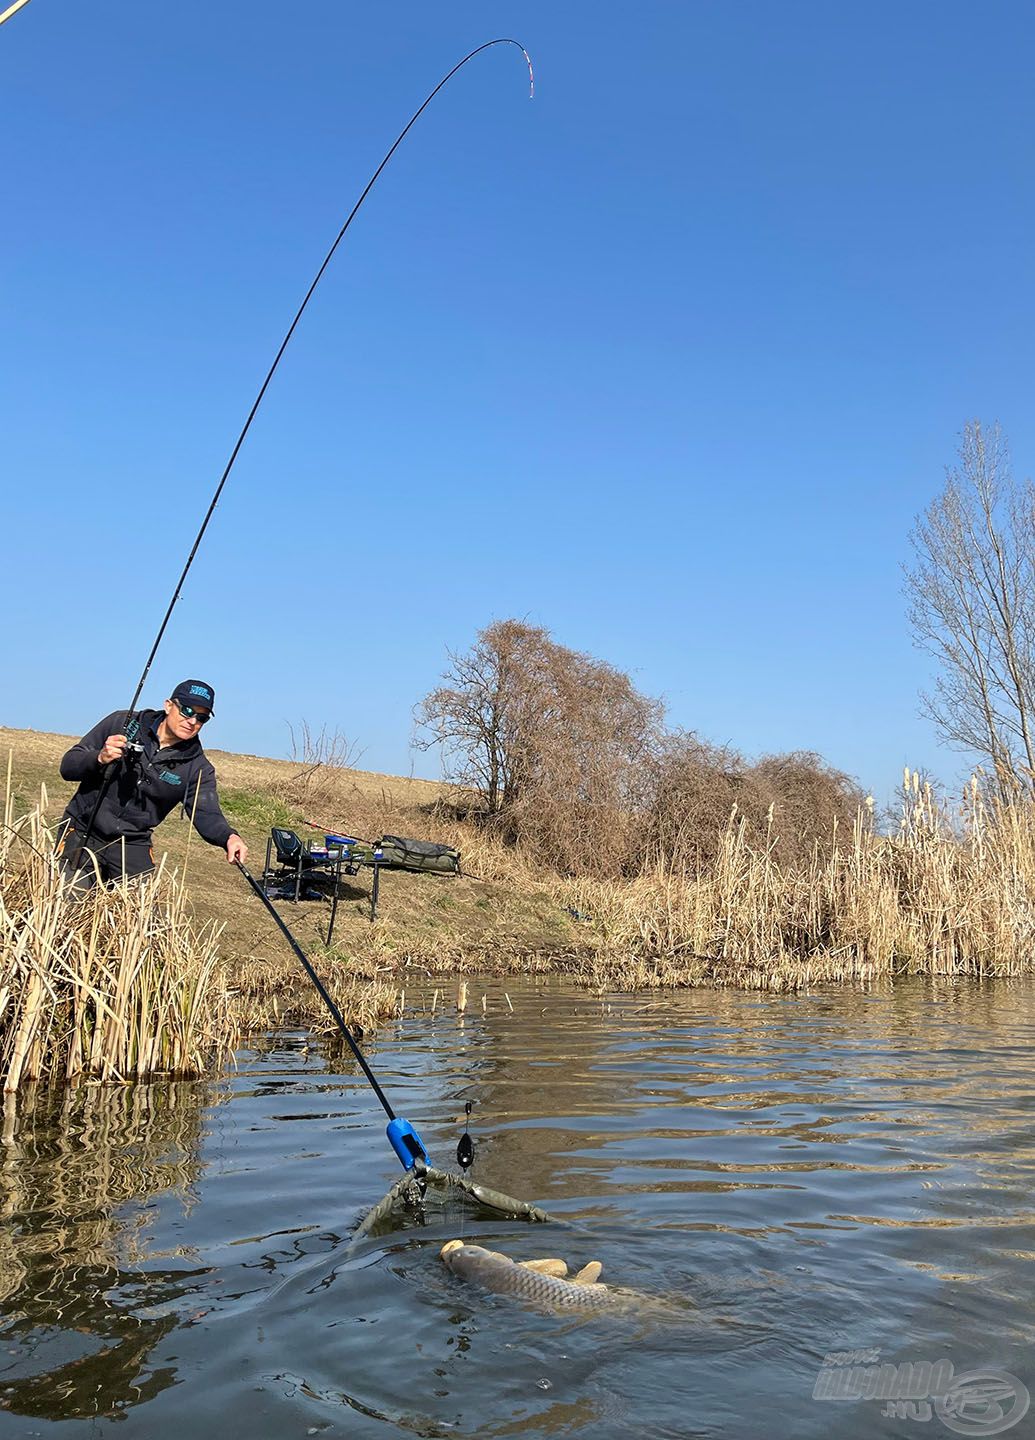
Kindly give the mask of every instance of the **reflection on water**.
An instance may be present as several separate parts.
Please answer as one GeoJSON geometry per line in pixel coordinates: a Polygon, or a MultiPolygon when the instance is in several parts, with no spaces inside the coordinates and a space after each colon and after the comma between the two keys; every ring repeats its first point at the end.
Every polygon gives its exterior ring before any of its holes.
{"type": "Polygon", "coordinates": [[[1035,1250],[1033,1040],[1035,991],[1024,983],[903,985],[795,998],[703,992],[602,1001],[550,981],[490,993],[487,1014],[414,1016],[382,1034],[372,1059],[397,1109],[417,1125],[438,1164],[450,1163],[465,1099],[475,1099],[476,1178],[542,1204],[564,1223],[540,1228],[432,1206],[423,1223],[350,1244],[355,1222],[398,1175],[376,1103],[348,1065],[288,1036],[242,1055],[239,1071],[218,1083],[83,1089],[57,1102],[29,1095],[7,1105],[0,1149],[0,1435],[99,1435],[117,1418],[122,1436],[216,1435],[226,1425],[251,1436],[593,1436],[869,1436],[890,1424],[876,1403],[813,1400],[819,1366],[831,1351],[868,1350],[893,1363],[951,1358],[957,1372],[980,1366],[1011,1372],[1035,1390],[1030,1304],[1035,1250]],[[573,1266],[600,1258],[606,1280],[668,1298],[666,1317],[552,1318],[470,1291],[437,1261],[440,1244],[457,1234],[522,1257],[561,1253],[573,1266]]]}
{"type": "Polygon", "coordinates": [[[175,1316],[150,1321],[144,1312],[155,1295],[167,1300],[187,1294],[188,1271],[167,1271],[148,1263],[153,1252],[147,1230],[150,1199],[156,1195],[175,1194],[188,1214],[198,1173],[203,1096],[191,1085],[176,1083],[115,1089],[86,1086],[60,1098],[36,1093],[7,1098],[2,1130],[0,1208],[0,1300],[3,1316],[3,1405],[13,1412],[52,1419],[107,1412],[151,1398],[172,1381],[172,1371],[148,1368],[148,1354],[176,1323],[175,1316]]]}

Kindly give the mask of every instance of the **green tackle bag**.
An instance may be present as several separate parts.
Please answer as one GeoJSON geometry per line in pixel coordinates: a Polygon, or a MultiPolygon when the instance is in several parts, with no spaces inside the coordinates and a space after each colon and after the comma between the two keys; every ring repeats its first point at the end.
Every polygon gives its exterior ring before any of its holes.
{"type": "Polygon", "coordinates": [[[393,868],[416,872],[426,872],[442,874],[460,874],[460,853],[456,849],[440,844],[388,835],[384,835],[380,843],[382,854],[380,864],[387,868],[393,868]]]}

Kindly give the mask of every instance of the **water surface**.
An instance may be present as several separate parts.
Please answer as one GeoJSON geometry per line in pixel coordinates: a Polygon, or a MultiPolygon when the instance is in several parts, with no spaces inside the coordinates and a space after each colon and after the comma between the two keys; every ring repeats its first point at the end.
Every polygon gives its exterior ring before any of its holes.
{"type": "MultiPolygon", "coordinates": [[[[563,1224],[536,1227],[453,1208],[353,1246],[354,1225],[401,1173],[384,1137],[384,1116],[350,1062],[287,1034],[240,1055],[238,1072],[213,1083],[83,1089],[58,1104],[28,1099],[7,1114],[0,1157],[0,1436],[228,1437],[569,1436],[848,1436],[913,1433],[924,1418],[886,1418],[882,1401],[813,1399],[824,1357],[851,1350],[895,1364],[950,1359],[956,1370],[1007,1371],[1035,1391],[1032,1342],[1035,988],[1023,983],[907,985],[792,997],[696,992],[597,1001],[556,981],[541,981],[490,988],[485,1012],[416,1014],[382,1030],[369,1056],[396,1108],[417,1126],[438,1165],[451,1165],[465,1100],[475,1100],[476,1178],[547,1207],[563,1224]],[[457,1235],[524,1257],[558,1253],[574,1265],[601,1259],[605,1279],[669,1299],[668,1315],[571,1321],[470,1291],[437,1260],[442,1241],[457,1235]]],[[[975,1425],[964,1416],[956,1434],[1002,1433],[975,1425]]],[[[936,1415],[922,1433],[951,1433],[936,1415]]],[[[1033,1434],[1031,1414],[1008,1429],[1033,1434]]]]}

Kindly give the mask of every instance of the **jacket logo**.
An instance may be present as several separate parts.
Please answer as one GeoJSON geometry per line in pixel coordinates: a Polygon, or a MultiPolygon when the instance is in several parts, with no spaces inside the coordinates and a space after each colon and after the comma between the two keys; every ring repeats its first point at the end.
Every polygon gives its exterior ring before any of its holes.
{"type": "Polygon", "coordinates": [[[168,769],[163,769],[159,774],[159,778],[166,783],[173,785],[178,785],[182,784],[182,777],[168,769]]]}

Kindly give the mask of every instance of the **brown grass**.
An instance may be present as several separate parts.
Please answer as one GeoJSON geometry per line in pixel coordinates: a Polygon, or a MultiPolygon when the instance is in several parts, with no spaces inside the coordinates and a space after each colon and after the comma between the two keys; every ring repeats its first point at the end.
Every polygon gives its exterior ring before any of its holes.
{"type": "Polygon", "coordinates": [[[213,1060],[227,1056],[237,1038],[237,1027],[215,979],[219,928],[211,923],[196,925],[187,911],[183,884],[160,866],[152,877],[77,897],[62,880],[43,821],[47,798],[17,817],[8,780],[0,847],[0,1074],[5,1092],[16,1090],[24,1082],[92,1077],[119,1081],[156,1074],[187,1076],[201,1074],[213,1060]]]}
{"type": "Polygon", "coordinates": [[[901,974],[989,977],[1030,973],[1035,967],[1035,805],[986,801],[977,780],[972,781],[956,814],[943,809],[917,775],[907,775],[907,799],[897,835],[876,835],[864,809],[849,832],[836,828],[825,845],[816,844],[808,864],[790,865],[778,861],[775,832],[754,843],[742,818],[732,813],[712,869],[703,874],[658,865],[629,884],[569,883],[558,888],[568,903],[593,916],[601,944],[584,973],[596,984],[715,984],[780,989],[901,974]]]}
{"type": "MultiPolygon", "coordinates": [[[[581,940],[543,875],[532,864],[474,829],[458,823],[444,804],[449,790],[436,782],[326,766],[319,775],[320,805],[298,802],[299,764],[208,750],[217,770],[224,810],[251,848],[248,865],[254,875],[261,871],[270,824],[286,824],[306,836],[305,819],[317,820],[366,838],[397,832],[459,846],[466,871],[478,879],[383,873],[378,924],[370,925],[370,871],[344,881],[331,952],[324,948],[328,908],[318,902],[282,906],[282,914],[326,979],[364,982],[410,966],[520,968],[527,959],[569,950],[581,940]]],[[[256,990],[279,995],[280,1019],[305,1022],[314,1014],[310,987],[263,909],[221,851],[200,842],[178,810],[156,831],[156,856],[164,850],[169,868],[189,867],[189,895],[196,918],[224,925],[219,949],[232,987],[239,987],[242,974],[254,978],[256,990]]],[[[15,789],[22,809],[30,805],[44,782],[50,796],[49,819],[55,823],[74,787],[56,779],[59,758],[72,741],[70,737],[0,728],[0,755],[13,751],[15,789]]],[[[365,1023],[378,1009],[373,1002],[359,1018],[365,1023]]],[[[356,986],[357,1003],[375,993],[356,986]]]]}
{"type": "MultiPolygon", "coordinates": [[[[51,833],[73,788],[55,777],[69,737],[0,729],[10,768],[6,823],[0,872],[0,1076],[17,1085],[35,1077],[58,1079],[86,1075],[115,1079],[154,1073],[197,1073],[219,1062],[242,1035],[296,1024],[327,1032],[331,1024],[321,1000],[255,898],[222,852],[199,841],[180,814],[170,817],[156,835],[156,856],[165,845],[161,876],[142,885],[93,894],[74,916],[57,905],[51,833]],[[184,989],[174,1013],[195,1018],[191,1041],[165,1026],[159,1038],[142,1030],[162,1012],[154,987],[175,974],[184,989]],[[191,964],[196,966],[194,1001],[186,995],[191,964]],[[27,1015],[24,1031],[17,1028],[15,1005],[27,1015]],[[68,1003],[82,1024],[67,1023],[68,1003]]],[[[285,905],[281,909],[351,1026],[361,1029],[399,1010],[401,993],[414,997],[424,977],[457,969],[487,971],[534,967],[571,946],[571,924],[546,885],[534,883],[523,861],[485,845],[436,809],[444,788],[430,781],[366,774],[333,765],[320,767],[318,791],[294,763],[214,753],[226,813],[252,848],[248,867],[259,873],[270,823],[287,823],[304,834],[307,816],[371,837],[388,830],[461,844],[480,879],[385,874],[381,886],[381,919],[369,922],[369,871],[345,882],[331,951],[324,946],[328,911],[324,904],[285,905]]]]}

